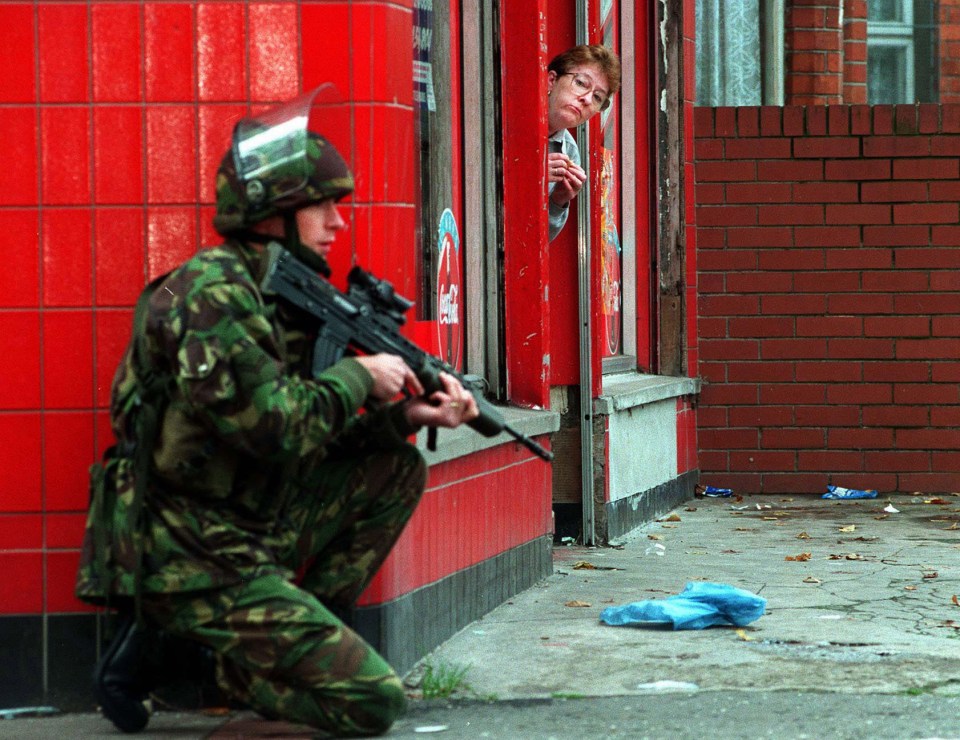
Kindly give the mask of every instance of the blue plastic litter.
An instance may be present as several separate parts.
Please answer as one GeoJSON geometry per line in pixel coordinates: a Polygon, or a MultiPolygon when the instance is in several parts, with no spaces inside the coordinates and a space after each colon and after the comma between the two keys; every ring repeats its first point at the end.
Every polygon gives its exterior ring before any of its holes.
{"type": "Polygon", "coordinates": [[[877,491],[872,489],[866,490],[850,489],[838,486],[827,485],[828,493],[823,494],[822,499],[872,499],[877,498],[877,491]]]}
{"type": "Polygon", "coordinates": [[[719,488],[711,486],[706,486],[703,491],[703,495],[707,497],[730,497],[733,493],[732,489],[726,488],[719,488]]]}
{"type": "Polygon", "coordinates": [[[718,625],[745,626],[762,616],[766,607],[766,599],[750,592],[724,584],[708,582],[689,582],[681,593],[661,599],[636,602],[624,605],[605,608],[600,615],[600,621],[613,626],[636,625],[670,625],[675,630],[702,629],[718,625]]]}

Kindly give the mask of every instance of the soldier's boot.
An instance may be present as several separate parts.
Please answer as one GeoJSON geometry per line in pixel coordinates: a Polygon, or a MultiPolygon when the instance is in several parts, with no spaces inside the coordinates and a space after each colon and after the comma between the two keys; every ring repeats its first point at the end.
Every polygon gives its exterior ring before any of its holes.
{"type": "Polygon", "coordinates": [[[150,669],[146,660],[156,635],[154,631],[139,625],[133,615],[123,615],[116,634],[94,671],[94,693],[104,715],[122,732],[133,733],[141,731],[149,722],[149,711],[146,703],[151,686],[150,669]]]}

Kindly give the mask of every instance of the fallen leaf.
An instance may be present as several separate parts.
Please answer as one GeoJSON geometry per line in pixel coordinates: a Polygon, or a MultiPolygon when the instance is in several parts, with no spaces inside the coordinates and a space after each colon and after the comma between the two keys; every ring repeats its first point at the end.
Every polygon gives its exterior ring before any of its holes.
{"type": "Polygon", "coordinates": [[[682,521],[681,517],[676,514],[672,514],[665,518],[657,521],[666,522],[675,522],[682,521]]]}
{"type": "Polygon", "coordinates": [[[917,587],[913,585],[909,585],[904,587],[904,590],[912,591],[916,591],[917,587]]]}
{"type": "Polygon", "coordinates": [[[938,578],[938,573],[939,572],[935,571],[922,572],[922,577],[925,579],[933,579],[938,578]]]}
{"type": "Polygon", "coordinates": [[[807,561],[812,558],[812,554],[807,552],[801,553],[795,556],[786,556],[785,559],[787,561],[807,561]]]}
{"type": "Polygon", "coordinates": [[[685,507],[685,511],[692,512],[693,512],[697,511],[697,507],[691,506],[687,506],[689,507],[685,507]]]}
{"type": "Polygon", "coordinates": [[[581,560],[573,563],[573,569],[596,569],[596,566],[587,561],[581,560]]]}
{"type": "Polygon", "coordinates": [[[747,527],[738,527],[733,531],[751,532],[756,531],[755,529],[747,527]]]}
{"type": "Polygon", "coordinates": [[[661,540],[662,538],[661,536],[654,534],[648,534],[647,537],[651,540],[661,540]]]}
{"type": "Polygon", "coordinates": [[[847,533],[856,531],[856,526],[854,525],[850,525],[848,526],[842,527],[837,531],[847,533]]]}
{"type": "Polygon", "coordinates": [[[798,539],[810,539],[810,535],[805,531],[803,531],[796,535],[797,540],[798,539]]]}
{"type": "Polygon", "coordinates": [[[951,503],[946,500],[941,498],[934,498],[928,499],[923,501],[924,504],[945,505],[949,505],[951,503]]]}
{"type": "Polygon", "coordinates": [[[957,595],[953,595],[951,600],[954,605],[959,606],[960,606],[960,600],[957,595]]]}
{"type": "Polygon", "coordinates": [[[565,606],[570,607],[589,607],[592,605],[587,602],[576,600],[565,602],[565,606]]]}
{"type": "Polygon", "coordinates": [[[721,553],[724,554],[740,554],[741,551],[739,551],[731,549],[726,549],[728,550],[722,550],[721,553]]]}
{"type": "Polygon", "coordinates": [[[739,629],[735,632],[742,641],[752,641],[755,639],[746,634],[743,629],[739,629]]]}
{"type": "Polygon", "coordinates": [[[803,579],[804,584],[805,583],[810,583],[817,584],[821,583],[821,580],[811,576],[809,576],[803,579]]]}

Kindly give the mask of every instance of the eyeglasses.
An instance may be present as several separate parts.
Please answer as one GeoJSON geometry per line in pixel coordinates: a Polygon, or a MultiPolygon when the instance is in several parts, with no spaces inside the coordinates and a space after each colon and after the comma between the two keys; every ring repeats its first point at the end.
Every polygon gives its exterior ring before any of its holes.
{"type": "Polygon", "coordinates": [[[559,76],[570,76],[572,86],[576,93],[577,97],[590,93],[592,106],[598,110],[604,110],[610,105],[610,98],[603,92],[595,88],[593,80],[589,77],[580,73],[574,72],[565,72],[559,76]]]}

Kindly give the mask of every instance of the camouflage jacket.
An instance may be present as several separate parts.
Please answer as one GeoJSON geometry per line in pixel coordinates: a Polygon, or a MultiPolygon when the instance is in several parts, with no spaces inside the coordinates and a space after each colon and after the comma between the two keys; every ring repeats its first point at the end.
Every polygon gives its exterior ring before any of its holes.
{"type": "Polygon", "coordinates": [[[309,366],[312,337],[308,327],[287,305],[265,301],[259,287],[265,260],[250,246],[231,240],[222,246],[205,249],[167,276],[149,298],[141,347],[145,361],[136,363],[137,330],[115,375],[111,397],[111,418],[118,445],[92,471],[91,502],[76,589],[79,598],[101,604],[107,595],[134,595],[139,562],[142,592],[168,592],[204,589],[237,582],[254,574],[276,572],[291,576],[284,558],[298,536],[284,514],[292,496],[322,489],[324,459],[330,455],[356,454],[400,445],[411,432],[396,404],[359,415],[373,382],[366,369],[349,357],[312,379],[309,366]],[[137,418],[150,403],[160,410],[142,513],[135,513],[137,418]],[[143,399],[137,373],[146,370],[166,379],[168,390],[160,399],[143,399]]]}

